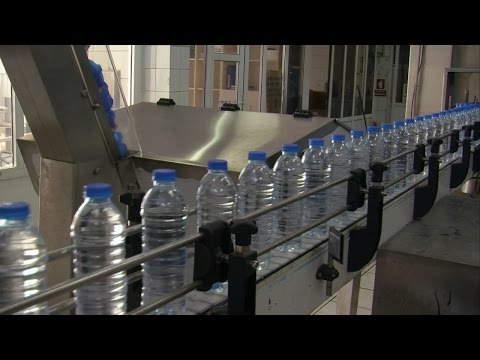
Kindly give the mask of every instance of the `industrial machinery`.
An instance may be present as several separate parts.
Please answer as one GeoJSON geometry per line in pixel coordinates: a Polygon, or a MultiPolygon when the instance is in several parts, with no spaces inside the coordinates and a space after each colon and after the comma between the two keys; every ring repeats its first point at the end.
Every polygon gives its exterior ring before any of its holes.
{"type": "Polygon", "coordinates": [[[128,157],[122,159],[116,148],[112,130],[108,126],[83,46],[0,46],[0,54],[33,134],[18,140],[32,182],[40,197],[40,232],[45,239],[49,250],[48,290],[0,310],[0,314],[10,314],[37,302],[49,300],[51,314],[70,313],[74,305],[70,295],[72,290],[87,283],[129,268],[129,285],[138,284],[142,276],[138,268],[142,262],[183,246],[189,246],[191,283],[148,306],[139,306],[138,296],[129,300],[129,314],[144,314],[180,296],[186,296],[188,314],[221,313],[225,303],[229,314],[309,314],[332,293],[356,276],[373,258],[379,245],[393,235],[414,218],[421,218],[431,209],[434,203],[460,185],[470,171],[470,144],[471,128],[465,129],[465,139],[460,143],[458,130],[445,135],[450,138],[451,148],[439,155],[440,138],[379,163],[371,164],[370,169],[357,169],[349,176],[288,199],[235,220],[233,224],[216,222],[197,230],[195,224],[195,194],[199,181],[205,173],[207,159],[220,158],[228,160],[230,174],[235,180],[243,167],[249,150],[264,150],[267,154],[267,164],[274,165],[283,143],[296,143],[304,150],[310,137],[324,138],[327,144],[331,133],[348,133],[350,129],[337,120],[311,116],[305,111],[291,115],[242,112],[228,106],[221,110],[180,106],[162,100],[157,103],[141,103],[116,111],[116,121],[129,149],[128,157]],[[125,210],[129,223],[127,243],[127,259],[121,263],[71,280],[71,246],[69,236],[71,219],[81,202],[82,186],[92,180],[112,183],[116,204],[125,210]],[[140,224],[139,207],[143,194],[151,187],[150,174],[154,168],[176,168],[179,179],[179,187],[185,195],[190,211],[186,239],[140,254],[140,224]],[[348,182],[345,206],[330,213],[316,223],[307,225],[300,231],[276,242],[257,254],[249,250],[250,238],[255,225],[250,221],[263,214],[343,182],[348,182]],[[347,210],[352,211],[364,205],[365,194],[368,199],[368,213],[343,229],[331,229],[329,237],[318,240],[303,239],[300,250],[287,254],[274,254],[269,268],[256,272],[256,258],[266,252],[347,210]],[[406,175],[387,184],[382,183],[383,173],[390,162],[408,153],[415,153],[415,166],[406,175]],[[383,190],[412,175],[421,173],[427,162],[429,170],[429,176],[385,201],[383,190]],[[213,293],[208,291],[213,283],[220,280],[229,282],[228,293],[213,293]],[[464,157],[440,164],[441,158],[457,149],[461,145],[464,157]],[[366,190],[367,170],[372,172],[372,186],[366,190]],[[425,158],[425,149],[431,146],[431,157],[425,158]]]}

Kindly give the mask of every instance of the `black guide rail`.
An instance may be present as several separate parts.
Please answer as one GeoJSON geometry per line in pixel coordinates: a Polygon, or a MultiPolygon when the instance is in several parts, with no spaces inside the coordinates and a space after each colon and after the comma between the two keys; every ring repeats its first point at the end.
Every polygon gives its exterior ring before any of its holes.
{"type": "Polygon", "coordinates": [[[415,148],[413,166],[413,170],[414,174],[419,174],[423,172],[425,165],[425,155],[426,157],[425,150],[425,145],[423,144],[417,144],[415,148]]]}
{"type": "Polygon", "coordinates": [[[366,170],[359,168],[351,171],[352,177],[348,182],[347,195],[347,201],[348,211],[354,211],[364,206],[365,200],[365,194],[364,190],[367,188],[366,177],[366,170]]]}
{"type": "Polygon", "coordinates": [[[472,172],[475,173],[479,172],[480,170],[480,144],[478,144],[474,149],[472,159],[472,172]]]}
{"type": "Polygon", "coordinates": [[[316,280],[322,280],[327,281],[326,288],[326,295],[331,297],[332,293],[333,281],[339,277],[339,272],[334,266],[334,259],[343,264],[343,246],[344,238],[342,233],[332,226],[330,229],[328,247],[328,259],[326,265],[325,263],[320,265],[316,272],[316,280]]]}
{"type": "Polygon", "coordinates": [[[199,291],[208,291],[215,282],[225,282],[228,278],[228,263],[222,260],[233,252],[233,247],[229,225],[225,221],[218,220],[200,227],[199,231],[202,235],[202,239],[195,243],[194,268],[193,280],[201,282],[201,286],[197,287],[199,291]]]}
{"type": "Polygon", "coordinates": [[[451,189],[455,188],[461,185],[465,180],[469,170],[470,165],[471,139],[470,139],[473,128],[472,124],[464,127],[465,131],[465,136],[462,142],[462,159],[460,163],[456,163],[452,165],[451,169],[450,186],[451,189]]]}
{"type": "Polygon", "coordinates": [[[233,315],[255,315],[256,301],[256,270],[258,266],[257,256],[257,252],[250,249],[252,235],[258,233],[258,228],[254,220],[235,220],[230,223],[230,231],[235,237],[235,241],[234,252],[229,255],[228,284],[228,314],[233,315]]]}
{"type": "Polygon", "coordinates": [[[473,125],[473,130],[472,141],[476,141],[480,139],[480,121],[475,121],[473,125]]]}
{"type": "Polygon", "coordinates": [[[443,142],[443,140],[436,138],[428,140],[431,145],[431,155],[429,159],[429,167],[427,184],[422,186],[416,187],[414,191],[414,204],[413,219],[421,219],[434,205],[438,190],[439,168],[439,158],[438,154],[440,146],[443,142]]]}
{"type": "MultiPolygon", "coordinates": [[[[472,169],[473,173],[480,171],[480,144],[478,144],[474,147],[473,151],[472,162],[472,169]]],[[[475,143],[476,142],[480,139],[480,121],[475,121],[473,127],[473,134],[472,139],[475,143]]]]}
{"type": "MultiPolygon", "coordinates": [[[[332,284],[334,279],[338,278],[339,274],[338,270],[333,266],[333,259],[343,264],[343,256],[344,238],[343,234],[334,227],[330,227],[328,247],[328,260],[327,264],[321,264],[317,270],[315,279],[327,281],[326,290],[327,297],[328,296],[332,295],[332,284]]],[[[348,182],[347,199],[347,207],[348,211],[354,211],[363,206],[365,201],[365,194],[364,189],[367,187],[366,182],[366,171],[360,168],[351,171],[352,177],[348,182]]],[[[377,178],[379,168],[376,164],[374,173],[377,178]]],[[[385,169],[387,168],[384,163],[380,166],[385,169]]]]}
{"type": "Polygon", "coordinates": [[[347,268],[347,272],[355,272],[361,270],[364,266],[368,264],[375,254],[377,250],[381,235],[382,226],[383,204],[383,187],[381,183],[383,179],[383,174],[387,169],[387,165],[382,162],[374,162],[369,166],[372,173],[372,184],[369,189],[368,196],[368,200],[367,221],[366,226],[352,229],[350,233],[347,268]]]}

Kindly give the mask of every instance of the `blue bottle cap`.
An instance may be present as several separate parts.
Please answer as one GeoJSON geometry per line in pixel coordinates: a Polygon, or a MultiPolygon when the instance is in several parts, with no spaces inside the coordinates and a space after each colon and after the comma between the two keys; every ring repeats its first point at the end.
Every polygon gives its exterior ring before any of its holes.
{"type": "Polygon", "coordinates": [[[382,123],[382,129],[387,130],[393,129],[393,124],[389,123],[382,123]]]}
{"type": "Polygon", "coordinates": [[[380,129],[376,126],[370,126],[367,128],[367,132],[370,133],[378,133],[380,129]]]}
{"type": "Polygon", "coordinates": [[[440,116],[440,113],[433,113],[432,116],[432,118],[436,118],[440,116]]]}
{"type": "Polygon", "coordinates": [[[424,118],[426,120],[431,120],[432,119],[432,115],[425,115],[424,118]]]}
{"type": "Polygon", "coordinates": [[[30,212],[28,203],[24,202],[9,202],[5,203],[0,203],[0,219],[11,220],[24,220],[28,218],[30,212]]]}
{"type": "Polygon", "coordinates": [[[266,161],[266,152],[262,151],[250,151],[248,154],[248,160],[253,161],[266,161]]]}
{"type": "Polygon", "coordinates": [[[363,135],[364,134],[363,130],[351,130],[351,136],[354,138],[361,138],[363,135]]]}
{"type": "Polygon", "coordinates": [[[155,169],[152,173],[152,180],[160,182],[168,182],[175,181],[176,177],[176,171],[173,169],[155,169]]]}
{"type": "Polygon", "coordinates": [[[444,116],[448,114],[448,112],[446,111],[442,111],[441,113],[440,111],[440,116],[444,116]]]}
{"type": "Polygon", "coordinates": [[[405,122],[402,120],[398,120],[394,122],[394,126],[396,127],[400,127],[405,126],[405,122]]]}
{"type": "Polygon", "coordinates": [[[324,140],[319,138],[313,138],[309,139],[309,146],[313,148],[319,148],[324,146],[324,140]]]}
{"type": "Polygon", "coordinates": [[[93,198],[110,198],[112,195],[112,187],[110,184],[106,183],[91,183],[84,186],[84,197],[93,198]]]}
{"type": "Polygon", "coordinates": [[[345,141],[345,135],[343,134],[332,134],[331,137],[332,141],[335,142],[340,142],[345,141]]]}
{"type": "Polygon", "coordinates": [[[298,153],[298,145],[296,144],[284,144],[282,147],[282,152],[289,153],[298,153]]]}
{"type": "Polygon", "coordinates": [[[218,170],[227,171],[228,167],[228,163],[226,160],[218,159],[211,159],[213,160],[209,160],[207,166],[208,170],[218,170]]]}
{"type": "Polygon", "coordinates": [[[425,119],[421,116],[417,116],[416,118],[415,116],[415,122],[423,122],[424,120],[425,119]]]}
{"type": "Polygon", "coordinates": [[[405,121],[406,124],[414,124],[415,120],[411,118],[407,119],[405,121]]]}

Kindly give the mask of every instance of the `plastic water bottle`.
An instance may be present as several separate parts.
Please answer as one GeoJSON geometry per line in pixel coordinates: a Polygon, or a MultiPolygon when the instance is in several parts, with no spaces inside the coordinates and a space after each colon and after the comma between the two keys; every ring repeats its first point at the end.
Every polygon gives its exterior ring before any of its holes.
{"type": "MultiPolygon", "coordinates": [[[[417,143],[418,135],[416,130],[415,120],[410,118],[405,120],[405,129],[407,140],[407,145],[406,150],[415,149],[417,143]]],[[[407,171],[413,170],[414,154],[415,153],[411,153],[407,155],[407,171]]],[[[415,175],[411,175],[406,179],[406,183],[409,184],[413,183],[415,180],[415,175]]]]}
{"type": "MultiPolygon", "coordinates": [[[[274,182],[273,173],[266,163],[266,153],[262,151],[250,151],[248,155],[248,162],[240,174],[238,182],[238,192],[237,207],[239,216],[245,215],[253,211],[273,204],[273,200],[274,182]]],[[[270,212],[255,219],[259,233],[252,235],[251,249],[257,251],[262,249],[272,242],[273,213],[270,212]]],[[[259,265],[257,269],[259,271],[264,269],[268,266],[271,255],[268,253],[259,258],[259,265]]]]}
{"type": "MultiPolygon", "coordinates": [[[[274,202],[278,202],[300,193],[304,191],[305,179],[305,170],[301,161],[298,155],[298,144],[285,144],[282,148],[282,155],[278,158],[273,170],[274,174],[274,202]]],[[[297,231],[301,228],[303,220],[303,201],[298,201],[277,210],[274,216],[274,239],[278,240],[297,231]]],[[[277,250],[282,252],[293,251],[301,246],[301,238],[298,237],[278,247],[277,250]]]]}
{"type": "Polygon", "coordinates": [[[425,115],[424,118],[424,127],[426,130],[426,140],[433,138],[435,134],[435,127],[433,119],[433,115],[425,115]]]}
{"type": "Polygon", "coordinates": [[[427,136],[427,132],[426,128],[424,124],[424,117],[420,116],[414,117],[416,129],[417,135],[417,144],[426,144],[427,136]]]}
{"type": "MultiPolygon", "coordinates": [[[[329,181],[330,173],[330,166],[327,159],[324,147],[324,139],[309,139],[309,148],[303,153],[302,162],[304,166],[306,175],[305,180],[305,189],[306,191],[325,184],[329,181]]],[[[327,210],[327,192],[324,190],[308,197],[304,201],[304,224],[307,225],[318,220],[326,214],[327,210]]],[[[325,223],[305,233],[304,237],[318,239],[327,236],[327,224],[325,223]]]]}
{"type": "MultiPolygon", "coordinates": [[[[341,134],[334,134],[331,136],[332,142],[331,146],[327,148],[327,154],[331,168],[331,181],[334,181],[349,175],[351,166],[350,157],[345,142],[345,135],[341,134]]],[[[333,211],[345,206],[346,205],[348,184],[347,182],[343,182],[329,189],[328,195],[328,207],[329,211],[333,211]]],[[[347,223],[348,219],[346,212],[344,212],[330,220],[330,225],[340,229],[347,223]]]]}
{"type": "MultiPolygon", "coordinates": [[[[455,122],[454,109],[451,109],[446,111],[445,119],[443,125],[443,130],[444,134],[448,133],[455,129],[455,122]]],[[[455,154],[450,153],[446,156],[446,160],[450,161],[451,160],[455,157],[455,154]]],[[[446,146],[445,150],[450,149],[450,144],[451,140],[449,136],[447,139],[446,146]]]]}
{"type": "MultiPolygon", "coordinates": [[[[449,126],[448,113],[447,111],[443,111],[438,114],[440,115],[439,116],[437,126],[437,131],[439,132],[439,136],[442,136],[446,134],[450,131],[449,126]]],[[[443,138],[443,142],[440,146],[440,153],[442,153],[448,150],[449,148],[449,137],[443,138]]],[[[445,166],[446,162],[449,158],[449,154],[448,154],[443,157],[443,158],[440,164],[440,168],[441,167],[445,166]]]]}
{"type": "MultiPolygon", "coordinates": [[[[351,171],[359,168],[366,170],[368,179],[369,167],[369,149],[368,145],[363,138],[363,130],[351,130],[351,139],[347,146],[349,151],[349,155],[351,160],[351,171]]],[[[359,208],[352,212],[348,212],[348,218],[353,221],[357,219],[366,213],[368,206],[366,201],[363,207],[359,208]]]]}
{"type": "MultiPolygon", "coordinates": [[[[143,232],[142,237],[142,252],[146,252],[181,239],[185,236],[187,213],[186,206],[183,194],[176,187],[176,172],[172,169],[157,169],[152,172],[153,187],[147,193],[142,201],[141,210],[143,232]]],[[[163,296],[185,285],[187,253],[186,247],[182,247],[143,263],[143,285],[142,304],[148,305],[163,296]]],[[[162,315],[182,314],[185,309],[185,298],[181,297],[155,310],[153,314],[162,315]]]]}
{"type": "MultiPolygon", "coordinates": [[[[369,157],[369,165],[376,161],[381,161],[382,159],[381,152],[381,148],[379,135],[380,129],[375,126],[369,126],[367,129],[367,145],[369,157]]],[[[371,184],[371,170],[367,174],[367,185],[370,186],[371,184]]]]}
{"type": "MultiPolygon", "coordinates": [[[[383,161],[398,154],[397,149],[397,145],[395,141],[393,132],[394,128],[392,123],[382,123],[382,149],[383,161]]],[[[396,176],[397,160],[394,160],[387,164],[388,168],[384,173],[383,180],[384,186],[395,180],[396,176]]],[[[393,187],[387,187],[386,192],[387,196],[392,195],[393,193],[393,187]]]]}
{"type": "MultiPolygon", "coordinates": [[[[414,118],[415,122],[415,123],[417,135],[417,144],[427,144],[427,129],[424,123],[424,117],[420,116],[418,116],[414,118]]],[[[424,171],[419,174],[416,175],[415,178],[416,181],[426,176],[427,174],[428,165],[426,164],[425,163],[424,171]]],[[[427,154],[428,152],[427,145],[425,153],[427,154]]]]}
{"type": "MultiPolygon", "coordinates": [[[[476,122],[480,122],[480,104],[474,104],[476,103],[472,104],[472,123],[474,126],[476,122]]],[[[480,139],[474,140],[472,138],[472,149],[475,149],[479,144],[480,146],[480,139]]]]}
{"type": "MultiPolygon", "coordinates": [[[[237,193],[236,185],[227,173],[228,167],[227,160],[215,159],[208,161],[207,167],[208,171],[201,181],[197,193],[197,226],[199,227],[217,220],[221,220],[229,223],[234,217],[236,209],[237,193]]],[[[215,283],[212,287],[213,292],[224,292],[227,288],[226,283],[215,283]]]]}
{"type": "MultiPolygon", "coordinates": [[[[405,121],[399,120],[394,122],[394,131],[393,135],[395,144],[396,144],[397,154],[403,153],[408,150],[408,136],[405,127],[405,121]]],[[[408,169],[408,156],[406,155],[398,159],[396,162],[395,176],[398,177],[405,175],[407,171],[411,170],[411,165],[408,169]]],[[[394,192],[400,192],[406,185],[406,178],[396,184],[394,187],[394,192]]]]}
{"type": "MultiPolygon", "coordinates": [[[[75,214],[71,227],[71,236],[74,246],[74,276],[80,276],[120,262],[125,259],[125,246],[126,224],[123,216],[111,199],[112,195],[112,188],[110,184],[102,183],[94,183],[84,186],[84,201],[75,214]]],[[[112,275],[105,277],[74,290],[76,309],[76,315],[118,315],[126,313],[126,306],[127,284],[126,271],[121,271],[112,275]]]]}
{"type": "MultiPolygon", "coordinates": [[[[45,277],[46,275],[47,253],[44,242],[35,228],[29,224],[29,205],[23,201],[13,203],[0,203],[0,308],[34,295],[45,289],[46,285],[45,277]]],[[[15,314],[32,315],[47,315],[47,303],[39,303],[18,312],[15,314]]]]}

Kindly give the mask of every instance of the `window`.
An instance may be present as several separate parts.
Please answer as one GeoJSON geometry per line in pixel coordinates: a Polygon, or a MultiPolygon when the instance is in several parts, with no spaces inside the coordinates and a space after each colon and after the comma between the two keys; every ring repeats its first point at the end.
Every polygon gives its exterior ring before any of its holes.
{"type": "Polygon", "coordinates": [[[300,45],[290,45],[288,55],[288,67],[287,74],[288,72],[287,84],[286,105],[285,114],[293,114],[295,110],[302,108],[302,91],[303,77],[304,47],[300,45]]]}
{"type": "Polygon", "coordinates": [[[342,118],[362,115],[362,108],[365,114],[371,114],[372,110],[373,94],[373,87],[375,63],[375,45],[333,45],[331,51],[330,71],[329,112],[329,117],[336,118],[342,118]]]}
{"type": "Polygon", "coordinates": [[[13,119],[12,92],[11,84],[1,61],[0,59],[0,169],[12,167],[15,165],[14,160],[14,150],[15,142],[13,141],[14,137],[13,119]]]}
{"type": "Polygon", "coordinates": [[[365,113],[368,114],[372,113],[373,97],[374,77],[376,49],[376,45],[368,45],[367,55],[368,53],[367,60],[366,82],[365,93],[365,113]]]}
{"type": "MultiPolygon", "coordinates": [[[[395,103],[405,103],[406,101],[407,86],[408,80],[409,54],[410,56],[410,45],[400,45],[399,48],[398,64],[396,64],[398,69],[396,75],[397,75],[396,84],[396,94],[395,103]]],[[[394,56],[394,62],[398,59],[394,56]]],[[[397,48],[395,46],[395,51],[397,48]]]]}
{"type": "Polygon", "coordinates": [[[189,99],[188,104],[189,106],[202,107],[204,106],[205,96],[205,61],[206,45],[190,45],[189,70],[189,99]]]}

